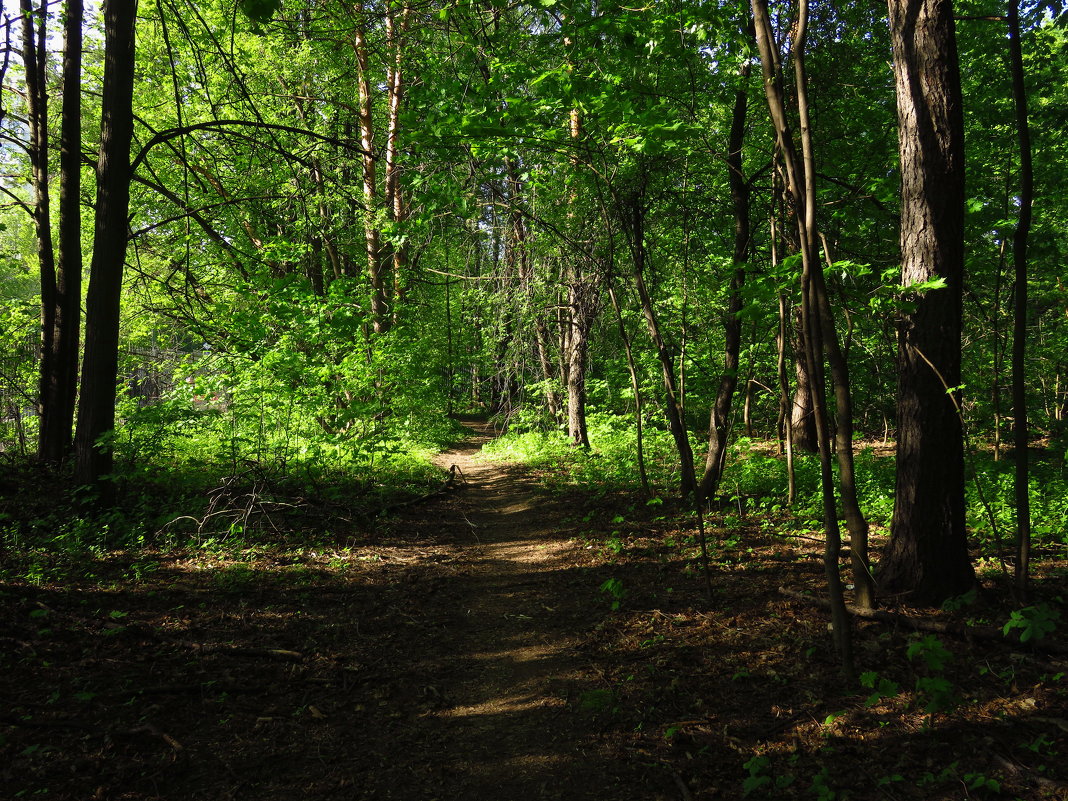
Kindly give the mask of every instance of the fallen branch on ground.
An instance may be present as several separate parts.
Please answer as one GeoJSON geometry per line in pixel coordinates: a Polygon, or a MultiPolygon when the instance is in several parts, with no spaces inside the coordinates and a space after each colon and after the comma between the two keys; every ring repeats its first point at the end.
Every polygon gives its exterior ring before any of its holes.
{"type": "MultiPolygon", "coordinates": [[[[961,623],[932,620],[879,610],[870,610],[848,605],[847,610],[855,616],[898,626],[904,626],[915,630],[946,634],[966,639],[978,639],[995,642],[1019,650],[1030,650],[1056,654],[1068,654],[1068,644],[1043,640],[1033,640],[1027,643],[1020,643],[1006,637],[1000,628],[985,626],[969,626],[961,623]]],[[[784,587],[779,587],[780,594],[825,608],[829,608],[829,601],[819,597],[807,595],[784,587]]]]}

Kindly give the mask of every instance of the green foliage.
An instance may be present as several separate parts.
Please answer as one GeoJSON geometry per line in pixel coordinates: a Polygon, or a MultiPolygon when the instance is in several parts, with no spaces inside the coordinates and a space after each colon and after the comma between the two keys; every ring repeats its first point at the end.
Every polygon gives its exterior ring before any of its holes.
{"type": "Polygon", "coordinates": [[[936,713],[952,711],[959,703],[955,686],[943,673],[953,656],[945,647],[941,640],[933,635],[916,635],[910,643],[906,652],[908,659],[919,666],[922,675],[917,676],[915,687],[917,699],[924,704],[923,709],[930,716],[936,713]]]}
{"type": "Polygon", "coordinates": [[[1009,620],[1003,625],[1003,635],[1008,636],[1010,631],[1020,629],[1019,642],[1028,642],[1034,640],[1039,640],[1056,630],[1061,617],[1060,611],[1045,603],[1035,605],[1012,611],[1009,620]]]}
{"type": "Polygon", "coordinates": [[[280,0],[239,0],[238,5],[242,13],[255,23],[266,23],[270,21],[278,10],[280,5],[280,0]]]}
{"type": "Polygon", "coordinates": [[[612,610],[616,611],[620,609],[628,593],[623,586],[622,581],[616,578],[609,578],[600,585],[598,590],[611,598],[610,605],[612,610]]]}
{"type": "Polygon", "coordinates": [[[900,689],[897,683],[880,676],[873,671],[866,671],[859,678],[861,685],[875,691],[865,700],[865,705],[869,707],[873,706],[878,703],[884,698],[895,697],[898,693],[900,689]]]}
{"type": "Polygon", "coordinates": [[[792,773],[772,774],[772,760],[767,755],[756,755],[744,763],[743,767],[749,774],[743,781],[743,796],[759,793],[760,797],[770,798],[775,796],[773,791],[782,790],[793,784],[796,778],[792,773]]]}
{"type": "Polygon", "coordinates": [[[34,407],[37,399],[35,346],[39,328],[39,308],[31,298],[0,297],[0,446],[9,444],[25,455],[28,441],[32,445],[36,430],[34,407]]]}
{"type": "Polygon", "coordinates": [[[595,713],[611,711],[615,708],[618,700],[614,691],[610,689],[600,688],[584,691],[579,700],[579,706],[582,711],[595,713]]]}

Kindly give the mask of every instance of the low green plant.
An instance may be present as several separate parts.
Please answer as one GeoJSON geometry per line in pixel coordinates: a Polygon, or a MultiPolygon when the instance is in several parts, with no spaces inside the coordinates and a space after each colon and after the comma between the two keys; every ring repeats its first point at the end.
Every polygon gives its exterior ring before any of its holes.
{"type": "Polygon", "coordinates": [[[929,716],[928,722],[935,713],[952,711],[959,703],[955,686],[944,674],[945,669],[953,657],[939,638],[929,634],[914,637],[906,652],[908,659],[922,668],[924,674],[917,676],[915,688],[917,700],[923,703],[924,710],[929,716]]]}
{"type": "Polygon", "coordinates": [[[616,695],[613,690],[605,688],[598,688],[585,691],[581,695],[579,699],[579,706],[582,711],[591,712],[606,712],[614,709],[617,700],[616,695]]]}
{"type": "MultiPolygon", "coordinates": [[[[796,778],[793,773],[773,773],[771,758],[765,755],[756,755],[742,765],[749,774],[743,781],[743,796],[748,796],[759,791],[761,796],[771,798],[776,796],[775,791],[784,789],[793,784],[796,778]]],[[[788,759],[789,764],[796,764],[799,755],[793,754],[788,759]]]]}
{"type": "Polygon", "coordinates": [[[1003,635],[1008,636],[1009,632],[1016,629],[1020,630],[1019,639],[1022,643],[1041,639],[1056,630],[1059,621],[1061,616],[1059,610],[1055,609],[1044,603],[1026,607],[1012,612],[1009,619],[1003,626],[1003,635]]]}
{"type": "Polygon", "coordinates": [[[610,606],[614,612],[620,609],[627,593],[623,586],[622,581],[616,578],[609,578],[600,585],[599,590],[611,598],[610,606]]]}
{"type": "Polygon", "coordinates": [[[809,788],[810,793],[816,797],[820,801],[833,801],[838,798],[838,793],[830,784],[829,768],[825,765],[814,775],[809,788]]]}
{"type": "Polygon", "coordinates": [[[862,686],[874,690],[865,701],[865,706],[870,707],[875,705],[884,698],[895,697],[898,693],[900,689],[897,683],[880,676],[873,671],[869,671],[862,674],[859,679],[862,686]]]}

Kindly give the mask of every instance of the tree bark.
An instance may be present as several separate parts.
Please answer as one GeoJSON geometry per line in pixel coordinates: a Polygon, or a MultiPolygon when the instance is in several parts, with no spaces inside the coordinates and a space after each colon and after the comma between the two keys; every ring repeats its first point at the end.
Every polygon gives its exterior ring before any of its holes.
{"type": "Polygon", "coordinates": [[[964,170],[963,112],[952,3],[948,0],[888,0],[896,81],[901,169],[901,220],[902,286],[942,278],[946,288],[907,294],[913,308],[903,316],[899,328],[897,481],[891,539],[884,553],[877,578],[882,592],[906,595],[912,602],[938,604],[952,596],[966,592],[974,583],[974,572],[968,556],[965,525],[963,437],[958,398],[961,370],[961,327],[963,270],[964,170]]]}
{"type": "Polygon", "coordinates": [[[397,16],[391,6],[386,7],[386,38],[390,53],[390,63],[387,73],[387,102],[388,114],[385,155],[385,204],[390,221],[394,224],[393,241],[391,246],[394,292],[398,305],[407,293],[409,279],[406,275],[409,257],[407,244],[398,238],[402,232],[396,227],[405,221],[408,211],[400,180],[399,150],[400,134],[400,114],[403,103],[405,87],[404,74],[404,47],[411,11],[410,5],[405,3],[397,16]]]}
{"type": "Polygon", "coordinates": [[[50,402],[53,408],[48,422],[41,420],[45,446],[43,456],[50,462],[61,462],[69,457],[73,447],[73,433],[80,347],[82,261],[81,238],[81,89],[83,0],[67,0],[66,10],[59,168],[60,172],[57,275],[54,347],[54,379],[50,402]]]}
{"type": "Polygon", "coordinates": [[[636,454],[640,480],[644,492],[647,497],[651,497],[651,491],[644,457],[643,405],[641,391],[630,338],[626,328],[621,308],[611,282],[607,290],[616,315],[619,333],[624,347],[635,405],[636,454]]]}
{"type": "Polygon", "coordinates": [[[742,147],[744,139],[747,110],[747,86],[750,69],[748,62],[741,72],[742,85],[736,93],[727,155],[728,181],[731,193],[735,224],[735,230],[732,260],[734,267],[724,325],[725,342],[724,351],[724,367],[711,412],[709,428],[709,446],[700,483],[701,497],[708,498],[716,493],[724,470],[729,430],[729,420],[734,396],[737,388],[742,324],[740,314],[742,307],[742,290],[745,280],[745,264],[747,260],[751,236],[750,207],[750,189],[743,170],[742,147]]]}
{"type": "Polygon", "coordinates": [[[588,351],[588,340],[592,317],[587,308],[589,287],[576,279],[569,287],[570,335],[567,356],[568,360],[567,383],[568,434],[572,445],[579,447],[590,447],[586,419],[586,386],[585,382],[588,351]]]}
{"type": "Polygon", "coordinates": [[[382,259],[381,237],[377,221],[378,192],[374,148],[374,126],[372,106],[373,102],[369,69],[369,46],[367,38],[364,2],[357,2],[354,12],[360,17],[354,21],[353,44],[358,70],[358,120],[362,158],[363,224],[367,269],[371,292],[371,311],[373,331],[380,334],[389,330],[392,321],[387,293],[385,271],[382,259]]]}
{"type": "Polygon", "coordinates": [[[1032,215],[1033,189],[1033,170],[1024,69],[1020,39],[1019,0],[1010,0],[1008,17],[1010,57],[1017,132],[1020,154],[1020,212],[1013,239],[1013,256],[1015,283],[1012,371],[1013,420],[1015,469],[1015,499],[1017,531],[1017,558],[1015,568],[1015,579],[1018,593],[1022,599],[1028,596],[1031,526],[1029,487],[1029,443],[1026,386],[1026,348],[1028,301],[1027,250],[1032,215]]]}
{"type": "Polygon", "coordinates": [[[796,384],[789,413],[791,422],[790,430],[791,444],[795,452],[801,450],[810,453],[818,453],[818,444],[814,413],[810,375],[805,353],[804,334],[800,320],[800,309],[796,309],[790,329],[793,351],[795,355],[794,363],[796,379],[796,384]]]}
{"type": "Polygon", "coordinates": [[[40,335],[41,355],[39,369],[38,413],[40,421],[37,455],[45,461],[58,461],[56,435],[56,402],[57,362],[55,350],[55,328],[57,313],[57,280],[50,214],[48,102],[46,78],[47,5],[42,2],[40,9],[34,9],[32,0],[21,0],[20,9],[22,15],[23,47],[29,139],[27,150],[31,171],[31,183],[34,199],[32,210],[35,229],[36,247],[40,279],[40,335]]]}
{"type": "Polygon", "coordinates": [[[97,184],[94,241],[87,300],[86,335],[76,438],[76,478],[79,483],[99,485],[102,503],[111,502],[113,486],[100,481],[112,470],[113,454],[111,444],[99,441],[114,428],[119,331],[119,318],[123,271],[128,238],[128,220],[131,173],[130,151],[133,129],[133,84],[135,60],[135,36],[136,0],[104,0],[105,47],[100,148],[97,166],[97,184]]]}
{"type": "Polygon", "coordinates": [[[841,543],[834,495],[830,448],[829,418],[825,397],[825,381],[823,359],[827,319],[823,318],[820,297],[822,275],[816,247],[815,202],[815,175],[804,60],[808,17],[808,0],[801,0],[793,27],[791,54],[793,59],[802,154],[799,160],[784,99],[778,52],[766,0],[753,0],[752,5],[767,100],[787,177],[787,189],[797,222],[802,259],[801,294],[802,338],[811,386],[811,393],[819,450],[825,539],[824,566],[831,601],[833,634],[844,676],[851,680],[853,672],[851,633],[838,564],[841,543]]]}

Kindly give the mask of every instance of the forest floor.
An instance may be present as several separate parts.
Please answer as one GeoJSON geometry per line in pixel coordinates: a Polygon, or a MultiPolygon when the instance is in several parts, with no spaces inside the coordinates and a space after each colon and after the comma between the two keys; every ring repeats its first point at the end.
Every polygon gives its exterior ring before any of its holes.
{"type": "MultiPolygon", "coordinates": [[[[366,799],[527,801],[531,799],[864,799],[1068,798],[1068,657],[1001,641],[913,633],[908,626],[861,619],[855,626],[858,671],[868,674],[869,689],[841,680],[821,608],[780,593],[779,586],[820,594],[823,572],[815,541],[779,537],[768,519],[731,520],[731,528],[713,529],[714,598],[704,598],[691,522],[667,508],[581,490],[544,492],[534,470],[487,460],[478,450],[492,432],[478,425],[469,440],[439,458],[442,469],[456,468],[450,490],[398,509],[370,535],[339,530],[309,542],[106,556],[83,580],[0,582],[0,799],[366,799]]],[[[956,614],[910,610],[913,618],[981,625],[999,622],[983,598],[956,614]]],[[[1062,553],[1041,563],[1038,590],[1050,598],[1063,587],[1067,561],[1062,553]]]]}

